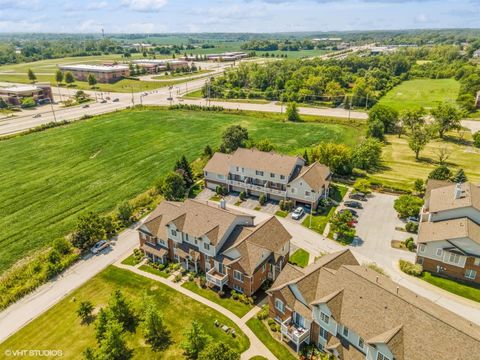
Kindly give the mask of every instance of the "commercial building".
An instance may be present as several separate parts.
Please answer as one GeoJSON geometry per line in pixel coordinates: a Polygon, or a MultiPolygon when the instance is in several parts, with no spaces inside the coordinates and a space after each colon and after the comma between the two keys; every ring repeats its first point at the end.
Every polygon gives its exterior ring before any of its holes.
{"type": "Polygon", "coordinates": [[[254,216],[227,209],[223,201],[220,206],[194,200],[187,200],[183,203],[179,202],[164,201],[151,213],[139,230],[140,247],[151,261],[162,263],[177,262],[189,271],[206,273],[207,282],[210,286],[220,288],[228,287],[249,296],[255,293],[267,279],[275,280],[287,262],[289,257],[291,236],[274,215],[260,224],[254,224],[254,216]]]}
{"type": "Polygon", "coordinates": [[[226,53],[216,54],[208,54],[207,57],[208,60],[217,61],[236,61],[248,57],[248,54],[243,52],[224,52],[226,53]]]}
{"type": "Polygon", "coordinates": [[[69,71],[72,73],[76,80],[83,81],[87,81],[90,74],[94,75],[98,83],[112,83],[117,81],[125,77],[129,76],[130,73],[128,65],[100,65],[78,64],[74,65],[58,65],[59,69],[64,72],[69,71]]]}
{"type": "Polygon", "coordinates": [[[248,195],[259,196],[263,194],[268,198],[275,200],[291,200],[298,203],[317,206],[320,199],[328,197],[329,187],[332,175],[328,167],[317,162],[306,167],[304,158],[299,157],[282,155],[272,152],[264,152],[253,149],[238,148],[233,154],[215,153],[206,165],[204,169],[205,186],[213,190],[218,186],[222,186],[229,191],[244,192],[248,195]]]}
{"type": "Polygon", "coordinates": [[[38,83],[36,84],[14,84],[4,87],[0,87],[0,97],[6,102],[12,105],[16,106],[20,105],[23,98],[27,98],[31,97],[37,103],[41,103],[45,101],[52,101],[53,97],[51,87],[49,83],[38,83]]]}
{"type": "Polygon", "coordinates": [[[456,184],[443,181],[428,180],[425,198],[425,203],[421,211],[417,245],[417,257],[416,262],[422,265],[424,269],[438,276],[448,277],[460,281],[480,284],[480,187],[470,183],[456,184]]]}
{"type": "Polygon", "coordinates": [[[304,269],[288,264],[268,291],[270,316],[280,324],[282,340],[288,343],[297,351],[305,344],[313,344],[323,351],[332,355],[337,359],[348,360],[364,359],[371,360],[429,360],[472,359],[477,358],[480,351],[480,327],[434,303],[412,292],[366,266],[361,266],[349,249],[326,255],[304,269]]]}
{"type": "Polygon", "coordinates": [[[189,67],[189,62],[184,60],[176,59],[138,59],[131,62],[146,69],[148,73],[154,73],[162,71],[171,70],[175,70],[179,68],[184,68],[189,67]]]}

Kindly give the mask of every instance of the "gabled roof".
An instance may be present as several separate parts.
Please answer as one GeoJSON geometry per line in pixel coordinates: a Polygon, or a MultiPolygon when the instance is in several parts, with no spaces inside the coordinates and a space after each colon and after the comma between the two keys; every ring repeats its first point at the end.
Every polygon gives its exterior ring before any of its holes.
{"type": "Polygon", "coordinates": [[[238,229],[232,233],[231,237],[235,237],[234,241],[227,240],[226,244],[222,250],[225,256],[229,257],[228,252],[234,249],[240,254],[235,260],[242,268],[246,274],[250,275],[254,273],[256,268],[260,264],[271,254],[279,254],[283,252],[283,248],[287,242],[289,242],[292,236],[283,226],[276,217],[272,217],[253,227],[249,227],[247,231],[243,231],[238,229]]]}
{"type": "Polygon", "coordinates": [[[326,166],[317,162],[315,162],[308,166],[304,166],[299,174],[295,179],[303,179],[311,188],[317,192],[321,191],[323,187],[327,187],[331,174],[330,168],[326,166]]]}
{"type": "Polygon", "coordinates": [[[167,239],[168,237],[166,226],[171,223],[175,225],[179,230],[197,238],[206,235],[214,246],[224,237],[238,219],[240,217],[252,218],[253,216],[229,209],[225,209],[195,200],[187,200],[183,203],[164,201],[154,210],[146,220],[145,225],[152,235],[157,236],[163,239],[167,239]]]}
{"type": "Polygon", "coordinates": [[[204,171],[210,172],[212,173],[224,175],[228,175],[230,166],[231,159],[231,155],[226,154],[218,152],[217,151],[207,163],[204,168],[204,171]]]}
{"type": "Polygon", "coordinates": [[[462,238],[469,238],[478,244],[480,244],[480,226],[474,222],[467,218],[461,218],[457,219],[447,220],[435,222],[422,222],[419,229],[418,239],[417,243],[424,243],[457,239],[462,238]]]}
{"type": "Polygon", "coordinates": [[[480,211],[480,187],[470,183],[457,184],[453,183],[452,184],[433,189],[430,192],[429,205],[428,210],[431,212],[437,212],[461,208],[469,207],[471,206],[480,211]],[[455,195],[457,185],[460,186],[461,192],[461,196],[457,198],[455,195]]]}
{"type": "Polygon", "coordinates": [[[287,176],[296,168],[297,161],[302,158],[287,155],[283,155],[273,152],[265,152],[254,149],[239,148],[232,154],[215,153],[205,166],[204,171],[225,175],[228,174],[230,167],[235,166],[257,170],[287,176]]]}

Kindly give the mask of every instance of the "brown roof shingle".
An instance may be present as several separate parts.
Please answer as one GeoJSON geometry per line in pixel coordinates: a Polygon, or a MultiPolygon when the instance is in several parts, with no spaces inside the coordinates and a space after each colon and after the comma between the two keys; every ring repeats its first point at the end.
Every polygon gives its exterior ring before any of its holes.
{"type": "Polygon", "coordinates": [[[460,218],[456,219],[434,222],[421,222],[418,235],[418,243],[423,243],[446,240],[449,240],[467,237],[480,245],[480,225],[479,225],[467,218],[460,218]]]}
{"type": "Polygon", "coordinates": [[[296,178],[297,179],[302,178],[311,188],[317,192],[319,192],[324,188],[328,187],[329,181],[331,174],[330,168],[326,166],[317,162],[315,162],[309,166],[303,168],[302,170],[296,178]]]}
{"type": "Polygon", "coordinates": [[[467,207],[471,206],[480,211],[480,187],[470,183],[466,183],[460,184],[462,192],[460,199],[455,197],[455,191],[457,184],[453,183],[451,185],[443,186],[430,190],[429,206],[428,210],[431,212],[436,212],[467,207]]]}
{"type": "Polygon", "coordinates": [[[231,155],[226,154],[218,152],[217,151],[207,163],[204,168],[204,171],[211,172],[217,174],[228,175],[230,167],[231,157],[231,155]]]}

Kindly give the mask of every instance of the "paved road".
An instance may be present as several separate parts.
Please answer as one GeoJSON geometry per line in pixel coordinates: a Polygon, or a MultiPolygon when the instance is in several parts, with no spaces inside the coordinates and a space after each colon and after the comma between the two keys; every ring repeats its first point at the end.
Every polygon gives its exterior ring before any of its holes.
{"type": "Polygon", "coordinates": [[[135,229],[128,229],[121,233],[111,248],[98,255],[91,255],[75,264],[59,277],[42,286],[34,292],[26,296],[0,313],[0,342],[1,342],[58,302],[63,298],[108,266],[132,251],[135,246],[138,246],[138,235],[135,229]]]}

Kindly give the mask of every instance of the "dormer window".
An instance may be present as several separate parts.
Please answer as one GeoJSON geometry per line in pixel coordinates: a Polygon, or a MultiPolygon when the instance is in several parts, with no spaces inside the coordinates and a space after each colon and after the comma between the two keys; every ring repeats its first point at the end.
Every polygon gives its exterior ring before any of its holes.
{"type": "Polygon", "coordinates": [[[257,169],[256,174],[256,175],[261,176],[265,175],[264,174],[264,172],[262,171],[258,171],[257,169]]]}
{"type": "Polygon", "coordinates": [[[320,317],[322,321],[326,324],[329,324],[329,321],[330,317],[329,316],[322,312],[321,311],[320,317]]]}
{"type": "Polygon", "coordinates": [[[204,249],[206,250],[210,250],[210,244],[206,243],[204,243],[204,249]]]}
{"type": "Polygon", "coordinates": [[[171,232],[172,236],[177,236],[177,234],[176,230],[172,229],[171,232]]]}
{"type": "Polygon", "coordinates": [[[377,355],[377,360],[391,360],[390,358],[380,352],[378,352],[377,355]]]}

